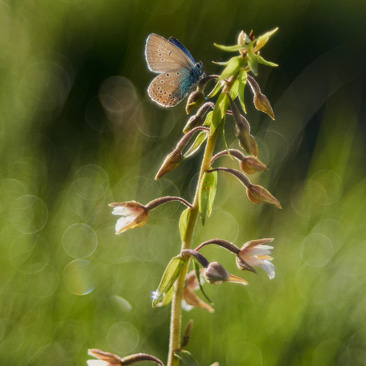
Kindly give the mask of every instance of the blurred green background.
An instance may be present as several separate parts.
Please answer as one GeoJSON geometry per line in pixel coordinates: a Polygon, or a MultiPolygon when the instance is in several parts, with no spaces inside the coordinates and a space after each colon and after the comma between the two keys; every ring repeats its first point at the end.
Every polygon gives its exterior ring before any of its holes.
{"type": "MultiPolygon", "coordinates": [[[[260,67],[258,81],[274,107],[276,122],[254,110],[247,92],[248,119],[259,145],[259,157],[271,169],[252,180],[267,187],[281,202],[284,210],[249,204],[242,186],[230,176],[220,175],[214,213],[203,228],[199,223],[194,243],[219,236],[240,245],[251,238],[274,237],[275,280],[269,281],[265,274],[239,273],[230,253],[210,247],[203,252],[211,261],[220,261],[229,271],[250,281],[247,287],[228,284],[204,287],[214,303],[215,314],[197,308],[183,314],[183,325],[191,318],[196,322],[188,348],[203,366],[219,361],[221,366],[262,365],[366,365],[366,247],[365,112],[366,7],[364,0],[341,1],[321,0],[234,1],[64,0],[15,0],[0,2],[0,175],[0,365],[85,365],[87,348],[98,348],[124,356],[131,353],[149,352],[165,361],[168,347],[169,308],[151,308],[150,292],[155,290],[168,260],[179,252],[178,221],[182,207],[174,202],[152,212],[147,226],[115,237],[114,222],[108,202],[134,200],[144,203],[162,195],[180,195],[191,201],[201,154],[196,155],[159,181],[152,180],[165,155],[173,148],[185,123],[184,102],[172,110],[161,110],[148,99],[146,89],[154,75],[147,69],[144,57],[145,40],[150,32],[178,38],[204,66],[206,73],[218,73],[220,69],[210,62],[230,56],[213,47],[213,43],[234,44],[241,29],[259,34],[279,26],[279,30],[262,52],[262,56],[281,65],[276,69],[260,67]]],[[[233,125],[228,117],[226,129],[229,147],[237,147],[233,125]]],[[[221,158],[220,164],[236,167],[229,159],[221,158]]]]}

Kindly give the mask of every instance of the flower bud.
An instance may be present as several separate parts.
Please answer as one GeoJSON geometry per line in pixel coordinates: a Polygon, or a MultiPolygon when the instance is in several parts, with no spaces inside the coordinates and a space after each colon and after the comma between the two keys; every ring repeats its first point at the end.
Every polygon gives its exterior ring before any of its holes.
{"type": "Polygon", "coordinates": [[[271,105],[267,97],[263,94],[261,92],[259,85],[256,81],[252,76],[248,75],[247,80],[251,88],[253,95],[253,102],[256,109],[265,113],[270,116],[274,121],[275,118],[274,113],[271,105]]]}
{"type": "Polygon", "coordinates": [[[257,156],[258,152],[257,144],[255,139],[249,132],[245,125],[246,124],[237,124],[236,127],[236,134],[238,138],[239,142],[239,144],[248,154],[252,155],[257,156]]]}
{"type": "Polygon", "coordinates": [[[246,191],[248,198],[251,202],[255,204],[266,203],[271,204],[275,206],[280,209],[282,208],[280,202],[267,190],[263,187],[258,185],[250,184],[251,185],[247,186],[246,191]]]}
{"type": "Polygon", "coordinates": [[[186,106],[186,113],[189,114],[191,110],[198,107],[204,102],[205,98],[205,96],[202,90],[198,89],[199,90],[194,91],[189,95],[186,106]]]}
{"type": "Polygon", "coordinates": [[[228,273],[222,266],[222,265],[217,262],[212,262],[205,268],[204,272],[204,276],[209,283],[212,284],[220,284],[223,282],[228,282],[239,283],[245,285],[249,284],[248,283],[248,282],[241,278],[228,273]]]}
{"type": "Polygon", "coordinates": [[[188,132],[194,128],[201,125],[202,121],[202,117],[198,114],[194,114],[196,115],[191,116],[185,126],[183,130],[183,133],[187,133],[188,132]]]}
{"type": "Polygon", "coordinates": [[[130,229],[141,227],[145,225],[148,220],[149,212],[147,208],[141,204],[135,201],[128,201],[130,202],[112,203],[108,205],[113,208],[112,215],[118,215],[123,216],[118,219],[115,228],[116,234],[119,234],[130,229]]]}
{"type": "Polygon", "coordinates": [[[177,167],[182,160],[183,160],[183,156],[181,151],[179,150],[173,150],[172,152],[167,155],[165,159],[155,177],[155,180],[157,180],[170,171],[177,167]]]}
{"type": "Polygon", "coordinates": [[[237,41],[238,46],[239,45],[245,45],[246,40],[248,36],[247,36],[243,30],[239,33],[237,41]]]}
{"type": "Polygon", "coordinates": [[[213,262],[208,265],[208,266],[204,271],[204,276],[207,281],[211,284],[219,284],[223,282],[225,282],[229,279],[230,275],[224,268],[222,265],[217,262],[213,262]]]}
{"type": "Polygon", "coordinates": [[[253,101],[254,105],[258,111],[261,111],[265,113],[271,117],[273,121],[274,119],[275,121],[275,116],[271,105],[268,99],[264,94],[260,93],[254,95],[253,101]]]}
{"type": "Polygon", "coordinates": [[[267,170],[267,169],[266,165],[256,158],[251,156],[246,156],[239,162],[240,168],[241,170],[247,174],[252,174],[258,172],[267,170]]]}

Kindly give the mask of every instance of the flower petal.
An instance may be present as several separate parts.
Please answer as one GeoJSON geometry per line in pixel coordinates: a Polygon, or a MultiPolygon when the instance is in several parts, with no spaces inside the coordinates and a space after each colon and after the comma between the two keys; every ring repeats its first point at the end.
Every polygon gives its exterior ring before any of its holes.
{"type": "Polygon", "coordinates": [[[266,272],[270,279],[273,279],[275,276],[275,268],[273,264],[267,260],[263,260],[265,261],[262,261],[260,267],[266,272]]]}

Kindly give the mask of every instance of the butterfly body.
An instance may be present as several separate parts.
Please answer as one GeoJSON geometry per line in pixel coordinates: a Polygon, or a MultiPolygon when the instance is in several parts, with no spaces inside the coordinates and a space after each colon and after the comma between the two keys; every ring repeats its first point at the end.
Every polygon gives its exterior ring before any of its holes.
{"type": "Polygon", "coordinates": [[[151,99],[163,107],[172,107],[178,104],[190,91],[199,81],[203,75],[201,62],[196,63],[189,52],[179,41],[174,38],[167,39],[155,34],[150,34],[146,42],[145,55],[148,66],[150,70],[159,74],[150,84],[148,88],[148,93],[151,99]]]}

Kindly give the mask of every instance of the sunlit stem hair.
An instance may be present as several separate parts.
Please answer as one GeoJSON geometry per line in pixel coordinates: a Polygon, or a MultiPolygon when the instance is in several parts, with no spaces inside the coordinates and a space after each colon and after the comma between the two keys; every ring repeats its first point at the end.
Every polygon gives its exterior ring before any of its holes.
{"type": "Polygon", "coordinates": [[[213,156],[211,160],[211,164],[218,158],[222,156],[229,155],[233,156],[234,157],[239,161],[241,161],[245,160],[246,156],[240,151],[236,149],[227,149],[229,150],[224,150],[220,152],[213,156]]]}
{"type": "Polygon", "coordinates": [[[159,206],[172,201],[178,201],[190,208],[192,208],[192,204],[180,197],[174,196],[163,196],[165,197],[161,197],[154,200],[145,205],[145,208],[150,211],[151,210],[159,206]]]}

